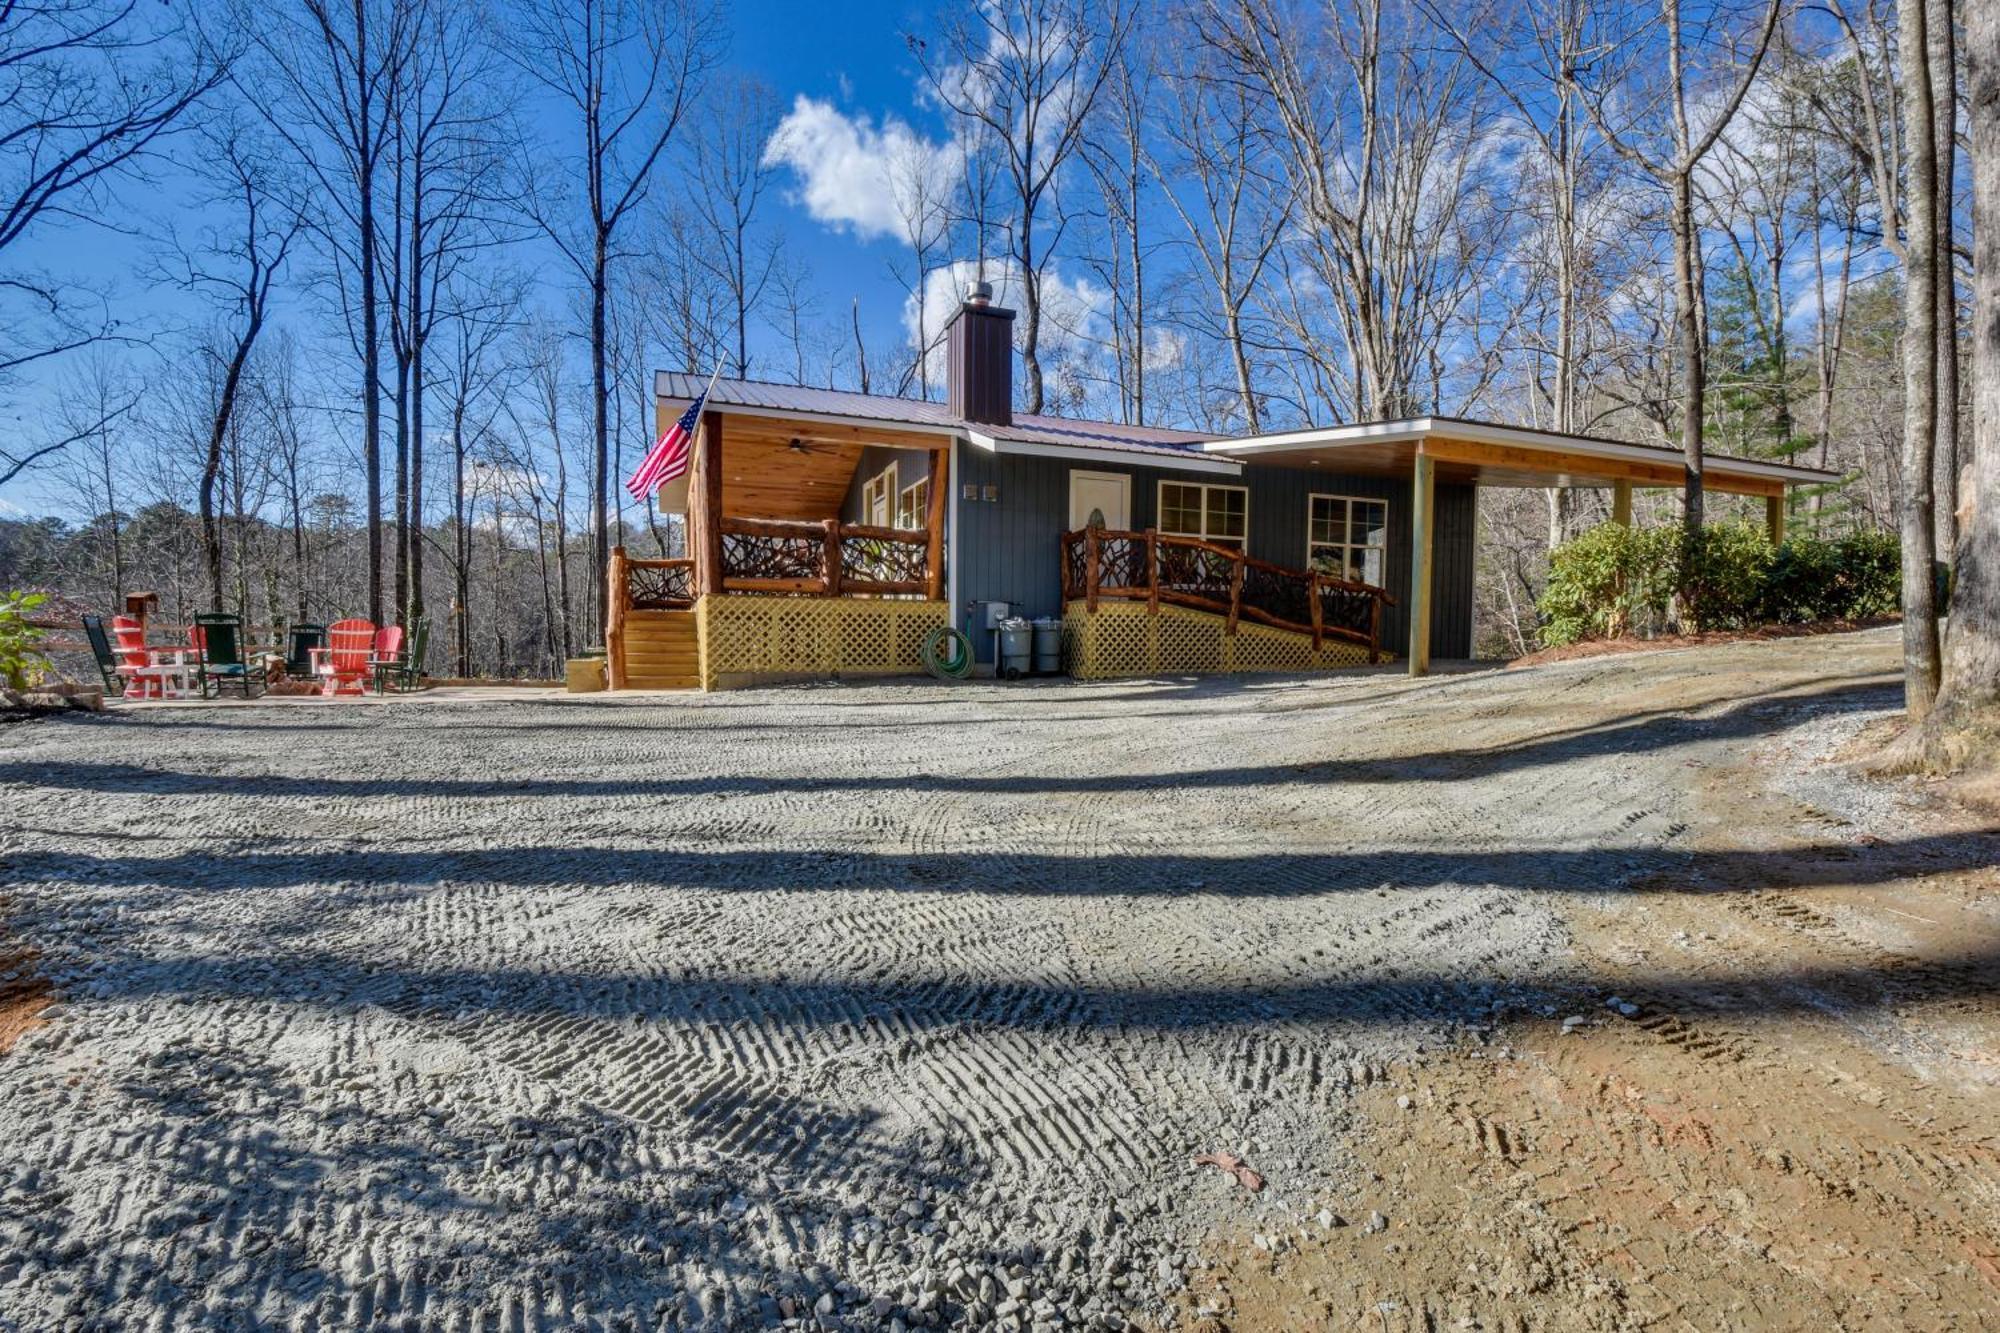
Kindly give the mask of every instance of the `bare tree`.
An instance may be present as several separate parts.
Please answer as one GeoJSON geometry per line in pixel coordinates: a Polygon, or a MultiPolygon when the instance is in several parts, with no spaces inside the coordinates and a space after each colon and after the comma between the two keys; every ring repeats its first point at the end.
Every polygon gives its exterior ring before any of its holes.
{"type": "Polygon", "coordinates": [[[689,205],[706,226],[707,243],[696,252],[729,296],[734,338],[733,374],[738,378],[750,377],[749,330],[777,266],[780,250],[776,235],[756,232],[757,214],[777,167],[764,152],[778,121],[778,106],[769,86],[752,78],[722,80],[703,93],[688,153],[690,172],[689,205]]]}
{"type": "Polygon", "coordinates": [[[1205,301],[1194,302],[1198,312],[1212,309],[1234,378],[1235,413],[1251,435],[1263,431],[1263,411],[1248,350],[1247,324],[1252,301],[1283,232],[1288,200],[1276,175],[1256,99],[1247,88],[1201,57],[1205,53],[1189,32],[1186,40],[1173,43],[1184,55],[1184,64],[1168,73],[1170,94],[1158,130],[1158,145],[1148,151],[1149,165],[1169,205],[1180,220],[1212,295],[1212,307],[1205,301]]]}
{"type": "Polygon", "coordinates": [[[1584,104],[1598,130],[1617,152],[1669,195],[1668,228],[1673,241],[1676,319],[1682,384],[1681,437],[1685,468],[1683,519],[1688,550],[1694,551],[1702,527],[1706,364],[1700,276],[1700,242],[1694,208],[1697,171],[1731,122],[1757,78],[1776,31],[1784,0],[1767,0],[1761,17],[1740,43],[1725,23],[1731,16],[1726,9],[1692,30],[1684,20],[1683,0],[1662,0],[1658,34],[1649,20],[1636,31],[1620,31],[1622,14],[1601,11],[1596,43],[1625,53],[1613,76],[1584,89],[1575,68],[1566,75],[1584,91],[1584,104]],[[1711,65],[1702,59],[1710,47],[1726,54],[1711,65]],[[1624,127],[1613,124],[1618,112],[1623,112],[1624,127]],[[1704,113],[1706,126],[1695,122],[1704,113]]]}
{"type": "Polygon", "coordinates": [[[383,620],[383,506],[381,464],[381,300],[378,190],[382,165],[391,145],[399,95],[417,30],[414,0],[299,0],[297,9],[249,10],[238,20],[252,33],[283,97],[268,97],[273,88],[260,79],[243,93],[309,168],[326,211],[315,229],[341,279],[338,288],[358,360],[367,525],[368,615],[377,624],[383,620]]]}
{"type": "Polygon", "coordinates": [[[1149,215],[1144,196],[1151,175],[1146,152],[1153,98],[1150,70],[1142,65],[1129,38],[1117,53],[1099,107],[1100,131],[1085,140],[1082,158],[1096,180],[1104,207],[1106,241],[1093,265],[1105,280],[1111,296],[1111,344],[1121,420],[1142,425],[1146,423],[1147,285],[1149,215]]]}
{"type": "Polygon", "coordinates": [[[1133,15],[1123,0],[990,0],[943,22],[938,49],[915,35],[907,39],[934,95],[960,119],[976,125],[995,154],[1008,189],[1007,244],[1021,292],[1021,317],[1016,333],[1025,374],[1024,411],[1037,414],[1044,408],[1044,378],[1040,344],[1044,279],[1062,240],[1063,222],[1057,218],[1050,235],[1037,231],[1052,211],[1058,178],[1080,146],[1100,94],[1115,67],[1133,15]]]}
{"type": "MultiPolygon", "coordinates": [[[[226,78],[232,53],[177,19],[157,22],[130,0],[40,0],[36,3],[0,3],[0,387],[25,368],[91,344],[120,337],[120,322],[88,286],[71,276],[41,270],[16,261],[24,243],[62,225],[98,224],[118,211],[109,204],[114,186],[142,172],[168,136],[188,123],[190,111],[226,78]]],[[[31,444],[0,446],[0,485],[96,431],[101,423],[91,422],[31,444]]]]}
{"type": "Polygon", "coordinates": [[[219,323],[199,349],[219,363],[218,387],[208,429],[199,490],[199,504],[211,610],[224,609],[222,547],[215,504],[225,445],[238,425],[236,417],[245,374],[267,320],[272,296],[306,220],[302,203],[265,146],[241,119],[230,119],[202,133],[201,158],[214,183],[207,205],[226,212],[227,220],[204,230],[197,243],[180,253],[173,275],[180,287],[203,296],[216,307],[219,323]]]}
{"type": "Polygon", "coordinates": [[[581,145],[580,159],[562,174],[581,180],[581,225],[573,211],[533,197],[538,222],[584,281],[588,292],[591,372],[592,518],[589,564],[593,608],[601,625],[609,536],[610,391],[608,357],[610,290],[622,226],[646,198],[656,167],[692,103],[699,79],[715,59],[718,20],[706,0],[521,0],[515,58],[521,69],[577,118],[571,132],[581,145]]]}
{"type": "Polygon", "coordinates": [[[1933,706],[1941,678],[1941,650],[1934,591],[1934,461],[1939,424],[1938,323],[1938,283],[1949,278],[1949,254],[1939,254],[1939,181],[1934,99],[1928,35],[1928,0],[1900,0],[1899,15],[1903,118],[1907,160],[1907,228],[1905,244],[1904,417],[1901,523],[1905,707],[1912,720],[1921,721],[1933,706]]]}

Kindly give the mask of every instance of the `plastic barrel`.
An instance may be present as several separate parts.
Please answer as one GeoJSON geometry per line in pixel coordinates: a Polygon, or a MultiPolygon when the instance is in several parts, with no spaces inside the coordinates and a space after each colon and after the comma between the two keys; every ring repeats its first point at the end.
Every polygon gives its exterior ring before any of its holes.
{"type": "Polygon", "coordinates": [[[1034,639],[1034,669],[1037,674],[1060,674],[1062,669],[1062,626],[1059,620],[1045,617],[1033,621],[1034,639]]]}
{"type": "Polygon", "coordinates": [[[1015,679],[1028,673],[1031,667],[1033,644],[1033,629],[1028,621],[1018,618],[1011,618],[1002,622],[999,628],[999,673],[1004,678],[1015,679]]]}

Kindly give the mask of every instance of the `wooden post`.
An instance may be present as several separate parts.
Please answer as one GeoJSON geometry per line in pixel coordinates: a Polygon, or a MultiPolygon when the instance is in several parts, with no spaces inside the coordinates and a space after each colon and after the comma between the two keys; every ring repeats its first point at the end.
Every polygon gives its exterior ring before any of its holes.
{"type": "Polygon", "coordinates": [[[932,449],[930,485],[927,520],[927,597],[933,601],[941,601],[945,594],[945,525],[947,521],[947,503],[950,480],[949,447],[932,449]]]}
{"type": "Polygon", "coordinates": [[[1782,493],[1766,497],[1766,515],[1767,527],[1771,544],[1776,547],[1784,543],[1786,532],[1786,497],[1782,493]]]}
{"type": "Polygon", "coordinates": [[[1312,628],[1314,652],[1322,651],[1324,638],[1323,621],[1323,610],[1321,598],[1321,573],[1316,569],[1309,572],[1310,621],[1312,628]]]}
{"type": "Polygon", "coordinates": [[[1232,637],[1237,633],[1241,599],[1241,592],[1245,574],[1246,561],[1240,554],[1234,561],[1231,581],[1230,598],[1226,627],[1226,633],[1232,637]]]}
{"type": "Polygon", "coordinates": [[[1146,549],[1148,584],[1148,614],[1157,618],[1159,610],[1158,535],[1157,529],[1147,529],[1146,534],[1146,549]]]}
{"type": "Polygon", "coordinates": [[[1428,674],[1430,662],[1430,625],[1432,597],[1434,502],[1434,459],[1421,452],[1415,458],[1412,498],[1412,556],[1409,607],[1408,672],[1413,677],[1428,674]]]}
{"type": "Polygon", "coordinates": [[[628,583],[629,575],[625,548],[621,545],[612,546],[608,563],[606,607],[606,650],[607,684],[612,691],[626,688],[624,640],[624,624],[629,595],[628,583]]]}
{"type": "Polygon", "coordinates": [[[699,516],[699,524],[691,524],[691,535],[696,543],[694,551],[697,596],[723,592],[722,554],[723,469],[721,456],[723,445],[723,414],[716,412],[704,412],[701,421],[702,440],[698,452],[699,484],[690,488],[690,513],[699,516]]]}
{"type": "Polygon", "coordinates": [[[1371,599],[1371,616],[1369,661],[1371,665],[1380,663],[1381,626],[1384,603],[1381,595],[1373,595],[1371,599]]]}
{"type": "Polygon", "coordinates": [[[835,598],[841,596],[842,568],[842,557],[840,524],[837,519],[823,520],[824,536],[823,540],[822,577],[823,592],[826,597],[835,598]]]}
{"type": "Polygon", "coordinates": [[[1632,520],[1632,483],[1626,480],[1614,481],[1613,489],[1611,521],[1630,528],[1632,520]]]}
{"type": "Polygon", "coordinates": [[[1086,528],[1086,604],[1088,613],[1095,614],[1097,610],[1100,581],[1100,555],[1098,530],[1094,527],[1086,528]]]}

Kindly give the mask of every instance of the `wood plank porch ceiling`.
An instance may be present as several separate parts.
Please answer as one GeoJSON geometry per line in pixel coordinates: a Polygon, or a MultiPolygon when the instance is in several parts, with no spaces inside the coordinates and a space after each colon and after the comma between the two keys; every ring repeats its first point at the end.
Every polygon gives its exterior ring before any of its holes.
{"type": "Polygon", "coordinates": [[[897,431],[894,427],[856,426],[807,417],[789,418],[731,413],[724,410],[717,411],[723,418],[721,459],[723,513],[729,517],[756,517],[815,521],[837,518],[865,448],[872,446],[930,450],[949,443],[936,434],[897,431]]]}
{"type": "MultiPolygon", "coordinates": [[[[1245,465],[1319,469],[1334,473],[1409,479],[1418,450],[1434,460],[1436,481],[1442,484],[1474,483],[1486,487],[1608,487],[1621,480],[1638,487],[1681,488],[1683,469],[1676,463],[1620,459],[1574,452],[1523,448],[1432,436],[1421,441],[1403,440],[1301,446],[1278,453],[1241,456],[1245,465]]],[[[1724,460],[1708,459],[1703,482],[1708,491],[1759,496],[1782,495],[1784,482],[1731,472],[1724,460]]]]}

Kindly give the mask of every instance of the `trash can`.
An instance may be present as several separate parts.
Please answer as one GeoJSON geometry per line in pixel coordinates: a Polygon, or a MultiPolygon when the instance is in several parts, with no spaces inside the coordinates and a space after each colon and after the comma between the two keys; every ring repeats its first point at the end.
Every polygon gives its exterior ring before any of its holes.
{"type": "Polygon", "coordinates": [[[1001,622],[998,630],[999,648],[997,667],[998,672],[1004,679],[1015,679],[1028,674],[1031,668],[1034,632],[1031,623],[1023,618],[1013,617],[1001,622]]]}
{"type": "Polygon", "coordinates": [[[1034,670],[1036,674],[1051,675],[1060,674],[1062,670],[1062,624],[1058,619],[1043,617],[1033,621],[1034,637],[1034,670]]]}

